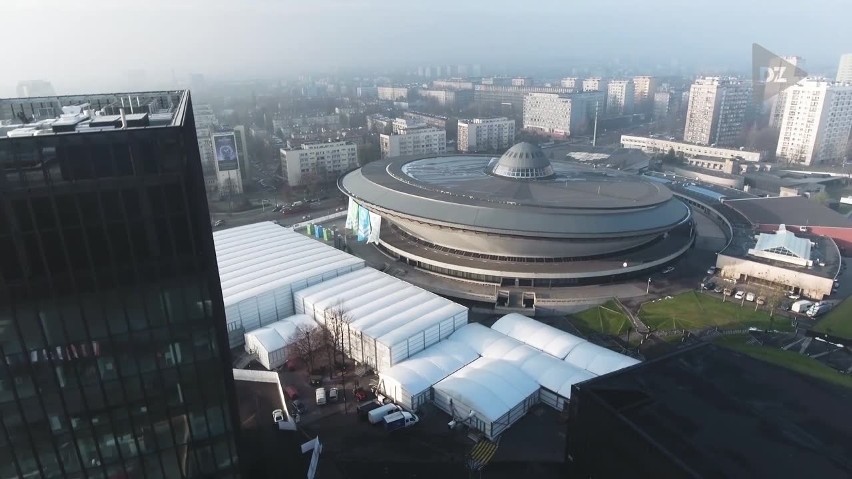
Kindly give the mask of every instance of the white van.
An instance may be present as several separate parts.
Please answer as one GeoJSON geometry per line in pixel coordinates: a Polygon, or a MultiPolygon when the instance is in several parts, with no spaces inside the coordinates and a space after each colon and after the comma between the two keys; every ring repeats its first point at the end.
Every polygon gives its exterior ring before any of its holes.
{"type": "Polygon", "coordinates": [[[325,388],[316,388],[316,403],[318,406],[325,405],[327,401],[326,396],[326,392],[325,388]]]}
{"type": "Polygon", "coordinates": [[[394,404],[390,403],[391,404],[386,404],[378,408],[372,410],[368,412],[368,419],[371,424],[376,424],[382,421],[384,417],[394,412],[400,411],[402,409],[400,407],[394,404]]]}

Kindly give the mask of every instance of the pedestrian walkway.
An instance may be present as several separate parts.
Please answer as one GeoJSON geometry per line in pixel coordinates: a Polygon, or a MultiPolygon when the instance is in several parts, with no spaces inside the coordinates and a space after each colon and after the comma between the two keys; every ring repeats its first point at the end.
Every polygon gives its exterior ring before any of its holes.
{"type": "Polygon", "coordinates": [[[467,461],[468,468],[473,471],[477,471],[482,469],[489,463],[496,453],[498,446],[497,444],[486,439],[482,439],[474,445],[470,453],[468,454],[467,461]]]}

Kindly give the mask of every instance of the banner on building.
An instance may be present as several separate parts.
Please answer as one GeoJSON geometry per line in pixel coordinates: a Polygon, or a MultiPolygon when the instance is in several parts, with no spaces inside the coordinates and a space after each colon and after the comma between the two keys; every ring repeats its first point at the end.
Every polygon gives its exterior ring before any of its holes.
{"type": "Polygon", "coordinates": [[[225,171],[238,170],[238,156],[235,137],[233,133],[227,133],[223,134],[213,134],[214,152],[218,171],[225,171]]]}

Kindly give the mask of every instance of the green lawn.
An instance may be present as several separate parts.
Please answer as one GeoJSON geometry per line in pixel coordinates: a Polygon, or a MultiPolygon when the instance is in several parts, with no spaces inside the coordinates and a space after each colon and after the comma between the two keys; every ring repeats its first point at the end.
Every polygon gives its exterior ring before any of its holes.
{"type": "Polygon", "coordinates": [[[628,317],[614,301],[610,300],[602,305],[569,316],[569,320],[582,331],[586,333],[598,333],[610,335],[617,335],[626,333],[631,324],[628,317]]]}
{"type": "MultiPolygon", "coordinates": [[[[643,304],[639,312],[639,318],[652,329],[662,330],[681,329],[701,329],[713,327],[728,328],[747,327],[770,328],[770,321],[768,312],[762,309],[755,311],[755,303],[747,302],[741,307],[741,301],[728,298],[723,303],[720,296],[712,296],[708,294],[695,292],[687,292],[666,300],[660,300],[643,304]]],[[[776,319],[771,325],[772,329],[783,330],[790,329],[789,321],[776,315],[776,319]]]]}
{"type": "Polygon", "coordinates": [[[822,318],[814,327],[814,331],[828,334],[848,339],[852,339],[852,298],[847,298],[822,318]]]}
{"type": "Polygon", "coordinates": [[[792,351],[787,351],[772,347],[745,344],[749,336],[741,335],[725,336],[715,339],[715,343],[743,353],[755,358],[787,368],[800,373],[847,387],[852,388],[852,376],[844,375],[816,360],[792,351]]]}

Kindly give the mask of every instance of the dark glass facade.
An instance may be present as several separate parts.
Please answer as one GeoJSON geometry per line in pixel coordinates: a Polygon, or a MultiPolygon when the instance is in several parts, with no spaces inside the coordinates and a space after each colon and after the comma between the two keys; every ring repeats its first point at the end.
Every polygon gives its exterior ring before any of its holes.
{"type": "MultiPolygon", "coordinates": [[[[0,421],[0,479],[23,477],[124,478],[237,477],[238,473],[235,432],[237,414],[219,281],[189,92],[149,92],[135,98],[136,112],[158,113],[160,124],[128,128],[82,129],[73,132],[0,139],[0,421]]],[[[92,108],[113,112],[123,99],[116,94],[0,101],[0,119],[23,113],[33,119],[57,113],[60,105],[89,103],[92,108]]]]}

